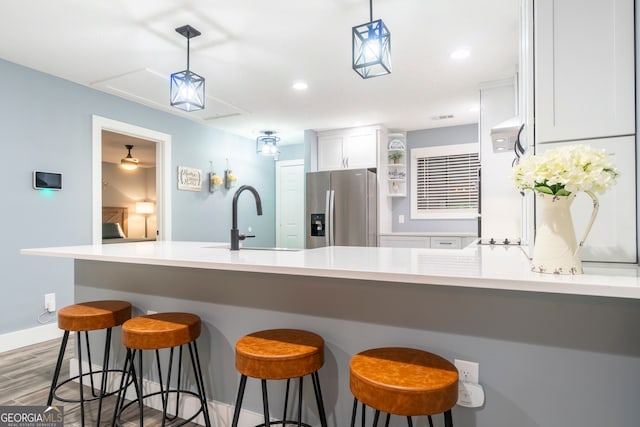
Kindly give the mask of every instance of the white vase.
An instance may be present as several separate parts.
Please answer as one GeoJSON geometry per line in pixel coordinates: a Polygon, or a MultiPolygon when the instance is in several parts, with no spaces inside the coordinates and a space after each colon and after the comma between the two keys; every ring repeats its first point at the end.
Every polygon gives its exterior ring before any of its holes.
{"type": "Polygon", "coordinates": [[[598,200],[592,192],[585,192],[593,199],[593,210],[588,224],[580,241],[576,242],[575,234],[570,209],[572,203],[576,196],[575,192],[568,196],[559,196],[536,192],[537,220],[536,233],[532,264],[532,271],[543,273],[566,274],[582,274],[583,272],[580,254],[583,245],[597,215],[599,204],[598,200]]]}

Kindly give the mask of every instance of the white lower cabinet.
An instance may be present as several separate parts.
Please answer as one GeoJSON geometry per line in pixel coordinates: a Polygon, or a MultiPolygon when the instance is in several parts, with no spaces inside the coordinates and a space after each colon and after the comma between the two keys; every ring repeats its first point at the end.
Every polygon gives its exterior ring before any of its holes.
{"type": "Polygon", "coordinates": [[[386,247],[409,248],[430,248],[430,237],[424,236],[397,236],[382,235],[380,238],[380,247],[386,247]]]}
{"type": "MultiPolygon", "coordinates": [[[[540,144],[537,148],[538,152],[567,145],[583,144],[598,148],[604,148],[620,172],[617,183],[609,191],[602,195],[597,195],[599,202],[599,211],[593,226],[582,250],[581,255],[583,261],[610,262],[621,262],[636,263],[636,212],[635,139],[634,135],[625,137],[607,138],[580,141],[540,144]]],[[[579,241],[583,234],[592,212],[592,199],[584,193],[579,193],[571,208],[576,237],[579,241]]]]}
{"type": "Polygon", "coordinates": [[[379,242],[380,247],[415,248],[427,248],[450,249],[460,249],[476,241],[478,237],[472,236],[446,236],[410,235],[388,234],[386,235],[381,235],[379,242]]]}

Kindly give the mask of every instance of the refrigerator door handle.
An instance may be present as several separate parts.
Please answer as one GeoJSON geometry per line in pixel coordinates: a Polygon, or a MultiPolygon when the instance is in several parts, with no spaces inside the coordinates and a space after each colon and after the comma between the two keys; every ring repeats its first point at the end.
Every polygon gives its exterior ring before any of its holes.
{"type": "Polygon", "coordinates": [[[329,196],[329,208],[328,212],[329,216],[329,229],[327,230],[327,234],[329,237],[329,241],[328,246],[335,246],[334,224],[335,212],[335,191],[331,189],[329,196]]]}
{"type": "Polygon", "coordinates": [[[332,230],[331,226],[330,217],[330,212],[331,202],[330,195],[331,191],[327,189],[326,193],[325,206],[325,246],[331,246],[330,234],[332,230]]]}

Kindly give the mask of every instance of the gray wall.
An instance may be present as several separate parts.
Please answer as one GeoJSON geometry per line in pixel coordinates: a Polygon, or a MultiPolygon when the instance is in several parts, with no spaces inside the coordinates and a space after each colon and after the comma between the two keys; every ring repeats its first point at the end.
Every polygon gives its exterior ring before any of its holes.
{"type": "MultiPolygon", "coordinates": [[[[453,412],[455,427],[637,427],[640,414],[638,387],[640,383],[640,341],[636,338],[640,320],[640,301],[609,298],[407,284],[285,275],[219,271],[86,261],[77,261],[75,278],[78,292],[85,299],[116,297],[130,300],[138,313],[148,310],[189,310],[203,317],[203,331],[198,342],[208,398],[233,404],[239,378],[234,365],[234,344],[240,336],[260,329],[293,327],[315,331],[326,339],[325,366],[319,371],[330,427],[348,426],[352,402],[349,390],[349,358],[360,350],[380,346],[410,346],[434,352],[450,360],[457,358],[480,363],[479,377],[486,394],[485,406],[475,409],[455,407],[453,412]]],[[[243,408],[260,413],[259,381],[249,380],[243,408]]],[[[272,392],[272,406],[278,408],[280,394],[272,392]]],[[[406,426],[405,419],[395,419],[393,427],[406,426]]],[[[315,406],[309,402],[310,418],[315,418],[315,406]]],[[[310,392],[310,381],[305,381],[305,391],[310,392]]],[[[437,426],[442,427],[442,418],[437,416],[437,426]]],[[[426,421],[422,420],[416,427],[426,427],[426,421]]]]}
{"type": "Polygon", "coordinates": [[[478,128],[477,124],[464,125],[413,131],[407,132],[407,196],[393,198],[392,232],[448,232],[477,234],[477,219],[411,219],[411,164],[410,149],[417,148],[457,144],[478,143],[478,128]],[[399,215],[405,215],[405,224],[400,224],[398,220],[399,215]]]}
{"type": "Polygon", "coordinates": [[[305,159],[305,146],[302,142],[298,144],[282,145],[279,147],[280,153],[278,160],[284,161],[289,160],[305,159]]]}
{"type": "Polygon", "coordinates": [[[3,203],[0,215],[3,231],[0,241],[0,284],[5,290],[5,297],[0,300],[0,334],[38,326],[37,316],[43,311],[45,293],[56,292],[58,308],[73,302],[73,273],[71,260],[21,256],[18,252],[22,248],[91,244],[91,170],[92,164],[91,115],[97,115],[166,133],[172,135],[172,224],[174,240],[228,241],[231,224],[231,201],[234,190],[223,190],[210,195],[205,187],[199,192],[178,191],[176,187],[176,166],[189,166],[208,171],[211,159],[218,174],[223,172],[226,158],[230,158],[231,168],[239,177],[238,185],[254,184],[263,198],[264,216],[257,217],[249,194],[240,197],[241,229],[252,225],[257,245],[271,246],[275,245],[274,214],[274,161],[255,155],[255,141],[231,135],[174,115],[156,110],[8,62],[0,60],[0,74],[6,84],[2,88],[3,100],[0,104],[3,166],[0,170],[3,203]],[[64,172],[64,190],[53,194],[31,189],[31,174],[34,169],[64,172]]]}

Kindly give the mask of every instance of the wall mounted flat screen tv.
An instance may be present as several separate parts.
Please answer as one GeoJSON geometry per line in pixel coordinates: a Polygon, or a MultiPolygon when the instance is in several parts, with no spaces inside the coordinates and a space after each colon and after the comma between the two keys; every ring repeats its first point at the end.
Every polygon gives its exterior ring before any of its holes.
{"type": "Polygon", "coordinates": [[[35,171],[33,173],[33,188],[40,190],[46,189],[51,190],[62,190],[62,173],[35,171]]]}

